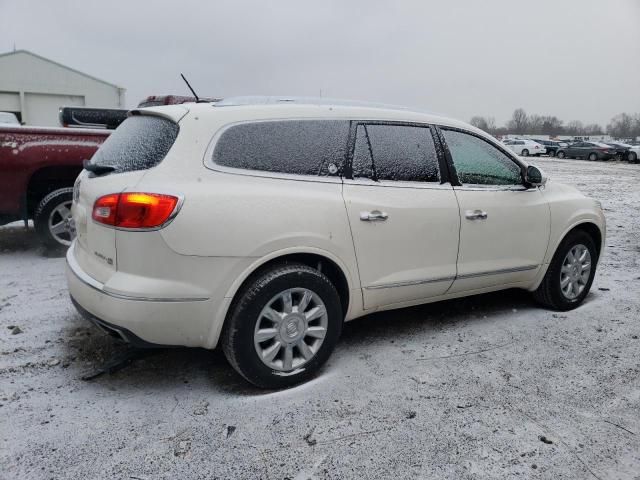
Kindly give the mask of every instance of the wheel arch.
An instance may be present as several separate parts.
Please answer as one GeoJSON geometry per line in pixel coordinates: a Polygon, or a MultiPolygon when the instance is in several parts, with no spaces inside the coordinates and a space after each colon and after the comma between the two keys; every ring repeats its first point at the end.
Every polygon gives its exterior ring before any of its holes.
{"type": "Polygon", "coordinates": [[[207,344],[211,347],[217,344],[224,325],[227,321],[235,300],[244,287],[257,275],[276,264],[289,263],[301,263],[315,269],[319,270],[326,275],[335,286],[340,298],[343,315],[345,318],[353,307],[354,296],[352,292],[356,287],[353,282],[353,278],[345,264],[339,258],[327,251],[316,248],[297,248],[274,252],[255,261],[238,276],[227,291],[225,298],[215,317],[214,325],[210,332],[207,344]]]}
{"type": "Polygon", "coordinates": [[[43,167],[33,172],[29,178],[26,189],[26,209],[29,218],[32,218],[39,204],[49,193],[62,188],[73,187],[75,180],[82,170],[82,167],[72,166],[57,166],[53,167],[43,167]]]}
{"type": "Polygon", "coordinates": [[[594,241],[598,255],[598,263],[602,255],[605,233],[596,222],[588,219],[584,219],[573,224],[569,227],[559,236],[552,249],[550,249],[548,260],[540,271],[532,290],[537,289],[546,274],[552,259],[561,244],[568,235],[575,231],[582,231],[588,234],[594,241]]]}

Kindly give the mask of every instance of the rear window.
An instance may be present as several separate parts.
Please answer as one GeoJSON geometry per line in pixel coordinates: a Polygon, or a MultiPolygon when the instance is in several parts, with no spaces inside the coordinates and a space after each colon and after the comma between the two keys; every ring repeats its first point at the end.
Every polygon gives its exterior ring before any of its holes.
{"type": "Polygon", "coordinates": [[[177,138],[179,127],[175,122],[162,117],[146,115],[136,115],[127,118],[107,139],[92,157],[91,163],[101,166],[115,167],[114,172],[124,172],[149,169],[157,165],[163,160],[177,138]]]}
{"type": "Polygon", "coordinates": [[[213,162],[218,165],[233,168],[301,175],[326,176],[340,175],[346,154],[349,129],[349,121],[319,120],[286,120],[282,121],[265,121],[235,125],[224,131],[216,144],[213,154],[213,162]]]}

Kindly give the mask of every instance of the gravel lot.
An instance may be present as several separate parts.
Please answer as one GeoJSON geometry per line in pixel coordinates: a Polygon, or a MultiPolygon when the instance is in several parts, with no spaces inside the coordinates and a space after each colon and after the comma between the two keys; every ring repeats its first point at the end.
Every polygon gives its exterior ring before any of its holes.
{"type": "Polygon", "coordinates": [[[555,180],[571,183],[604,203],[608,222],[607,247],[589,297],[581,308],[564,314],[538,309],[524,292],[510,291],[373,315],[347,324],[340,344],[320,376],[308,384],[287,391],[266,393],[252,388],[237,376],[219,352],[181,349],[156,351],[118,372],[88,381],[81,380],[126,349],[79,318],[68,299],[61,257],[47,255],[39,249],[33,233],[15,224],[0,229],[0,479],[98,478],[123,479],[192,478],[457,478],[640,478],[640,165],[544,159],[535,161],[555,180]]]}

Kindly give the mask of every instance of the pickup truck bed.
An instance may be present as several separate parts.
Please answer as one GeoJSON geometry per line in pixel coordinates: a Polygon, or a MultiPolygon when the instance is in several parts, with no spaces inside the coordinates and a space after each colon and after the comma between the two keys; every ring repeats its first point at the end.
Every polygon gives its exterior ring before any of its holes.
{"type": "Polygon", "coordinates": [[[60,222],[66,222],[65,209],[71,204],[73,183],[82,169],[83,161],[90,158],[111,132],[107,130],[92,129],[31,127],[0,125],[0,225],[15,221],[33,219],[36,229],[42,238],[43,242],[51,246],[70,243],[71,235],[64,233],[60,222]]]}

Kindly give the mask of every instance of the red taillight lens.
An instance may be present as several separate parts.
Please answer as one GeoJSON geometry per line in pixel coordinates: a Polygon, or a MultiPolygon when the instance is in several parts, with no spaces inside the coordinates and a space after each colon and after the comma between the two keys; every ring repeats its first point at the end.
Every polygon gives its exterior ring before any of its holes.
{"type": "Polygon", "coordinates": [[[170,195],[150,193],[126,192],[126,193],[106,195],[97,199],[94,205],[92,217],[97,222],[120,228],[137,229],[157,228],[168,220],[178,204],[180,198],[170,195]]]}
{"type": "Polygon", "coordinates": [[[119,200],[119,194],[110,194],[98,198],[94,204],[92,215],[94,221],[108,225],[115,225],[117,205],[119,200]]]}

